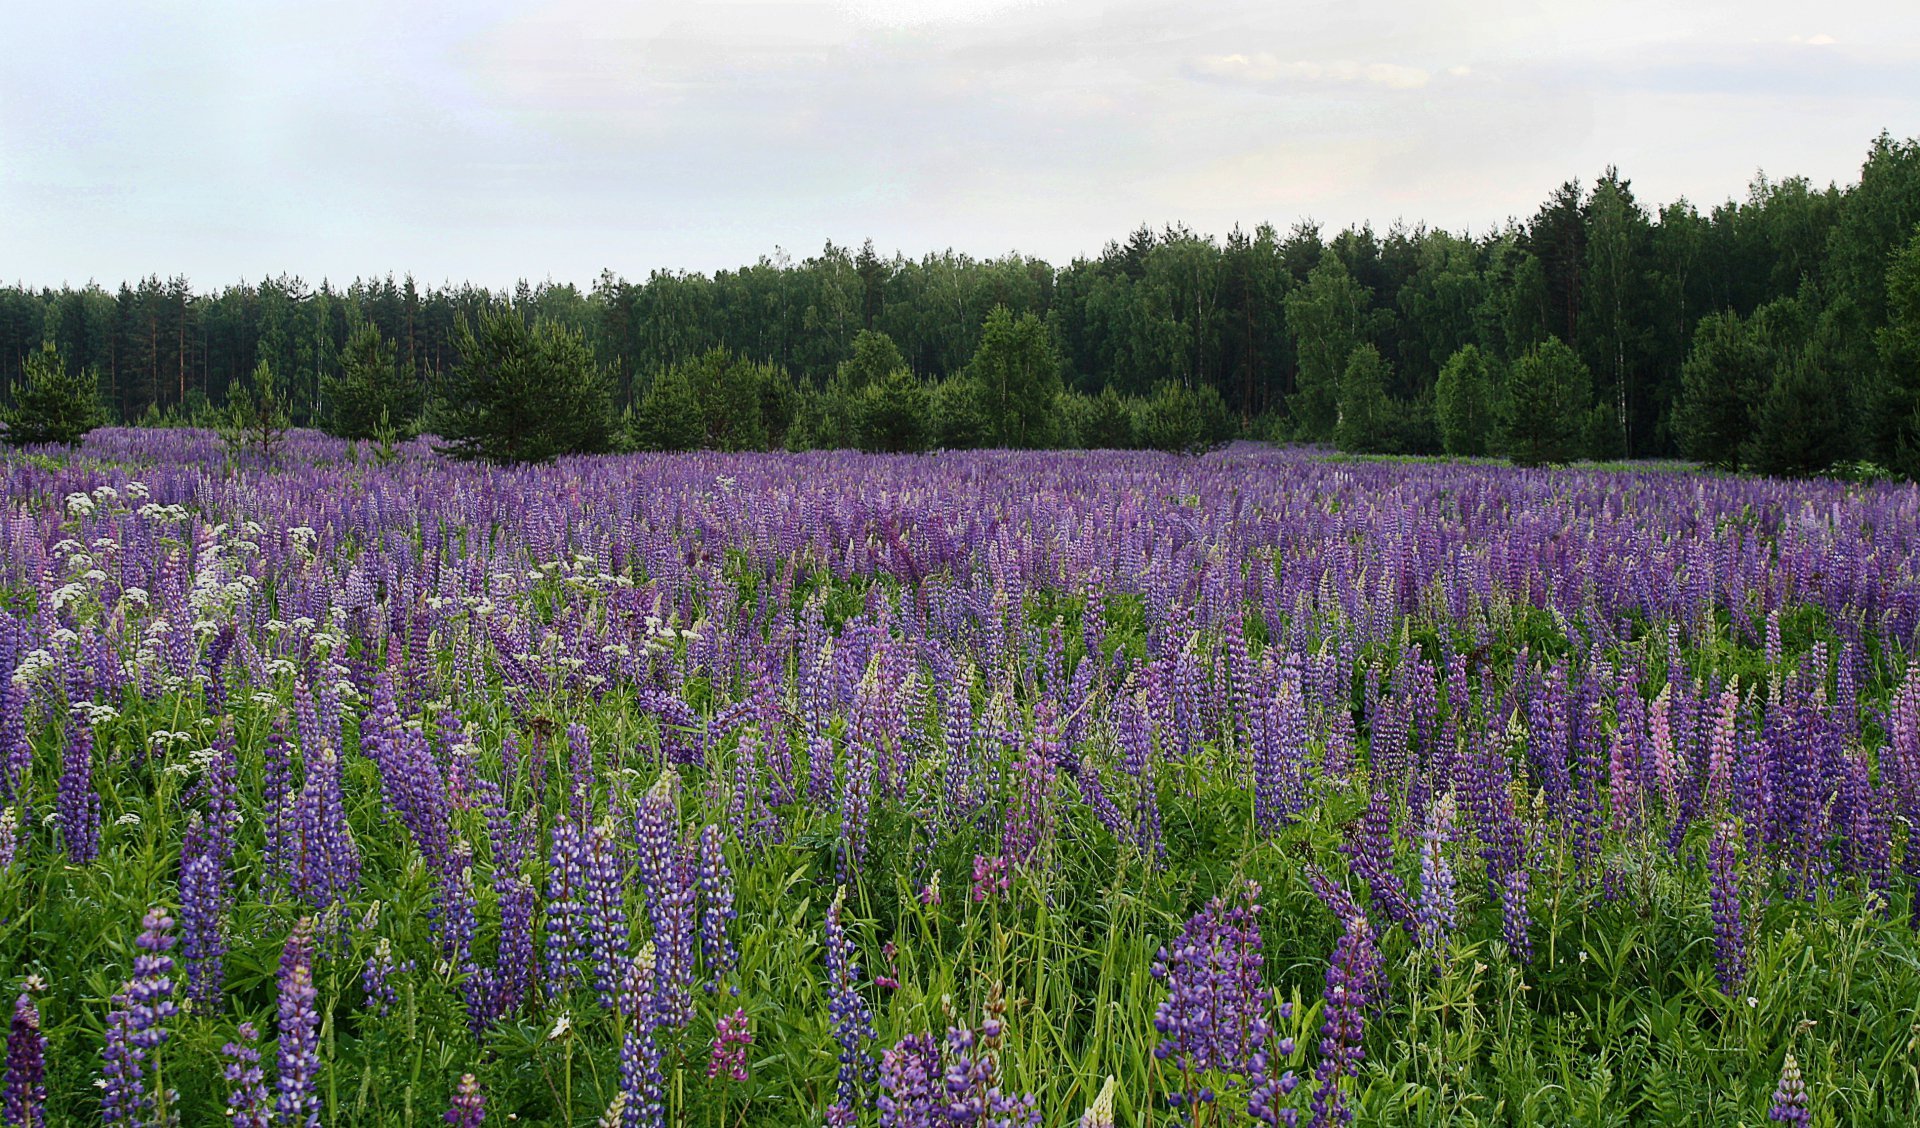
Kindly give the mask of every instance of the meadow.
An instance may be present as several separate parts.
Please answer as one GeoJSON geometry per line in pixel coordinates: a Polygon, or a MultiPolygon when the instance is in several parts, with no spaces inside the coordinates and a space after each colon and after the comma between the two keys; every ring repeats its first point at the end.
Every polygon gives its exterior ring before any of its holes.
{"type": "Polygon", "coordinates": [[[1920,488],[1633,469],[1519,470],[1493,464],[1366,463],[1245,445],[1196,457],[1140,452],[606,456],[513,470],[449,462],[420,442],[377,451],[297,431],[271,465],[233,460],[207,432],[99,430],[80,449],[0,460],[0,982],[8,1012],[3,1124],[899,1126],[1253,1124],[1910,1124],[1920,1121],[1920,673],[1920,488]]]}

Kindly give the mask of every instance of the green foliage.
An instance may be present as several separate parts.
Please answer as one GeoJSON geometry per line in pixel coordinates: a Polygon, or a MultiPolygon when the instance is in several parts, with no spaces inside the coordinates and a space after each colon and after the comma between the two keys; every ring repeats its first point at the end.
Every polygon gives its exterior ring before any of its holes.
{"type": "Polygon", "coordinates": [[[1880,455],[1908,477],[1920,476],[1920,227],[1893,257],[1885,278],[1888,323],[1875,334],[1879,365],[1868,398],[1873,425],[1869,432],[1880,455]]]}
{"type": "Polygon", "coordinates": [[[626,442],[633,449],[647,451],[695,450],[704,440],[705,426],[698,395],[685,368],[676,366],[656,375],[643,397],[631,407],[625,420],[626,442]]]}
{"type": "Polygon", "coordinates": [[[687,363],[676,365],[657,375],[627,418],[627,442],[635,449],[660,451],[702,449],[737,451],[765,449],[784,441],[793,420],[795,399],[787,376],[770,365],[757,364],[721,349],[714,349],[687,363]]]}
{"type": "Polygon", "coordinates": [[[1329,247],[1303,285],[1293,290],[1285,299],[1287,323],[1293,338],[1299,366],[1297,389],[1287,402],[1294,421],[1294,437],[1307,442],[1333,440],[1338,417],[1340,386],[1345,367],[1355,348],[1367,341],[1372,326],[1367,289],[1352,277],[1339,255],[1329,247]]]}
{"type": "Polygon", "coordinates": [[[1374,345],[1364,344],[1355,348],[1349,357],[1341,379],[1335,439],[1341,451],[1364,453],[1389,453],[1396,450],[1395,435],[1396,411],[1386,392],[1390,367],[1374,345]]]}
{"type": "Polygon", "coordinates": [[[255,366],[249,386],[235,389],[229,395],[228,406],[220,433],[230,455],[245,455],[262,463],[271,464],[278,455],[291,426],[290,413],[270,363],[264,357],[255,366]]]}
{"type": "Polygon", "coordinates": [[[1776,368],[1768,390],[1756,414],[1755,425],[1745,456],[1757,471],[1772,475],[1811,475],[1821,473],[1843,459],[1850,447],[1844,398],[1832,375],[1813,357],[1804,352],[1787,359],[1776,368]]]}
{"type": "MultiPolygon", "coordinates": [[[[1054,264],[1014,254],[983,260],[952,252],[911,257],[831,244],[804,258],[778,253],[711,275],[662,269],[632,281],[606,273],[588,290],[553,282],[494,293],[462,283],[422,288],[409,279],[358,280],[344,289],[280,276],[195,294],[183,278],[148,277],[114,289],[0,286],[0,383],[15,389],[46,340],[72,369],[95,374],[111,418],[155,426],[219,425],[229,389],[248,387],[252,365],[265,358],[278,376],[292,422],[368,439],[382,410],[399,434],[416,430],[421,397],[461,361],[460,326],[496,308],[576,330],[606,367],[614,401],[638,410],[659,374],[723,348],[794,376],[760,383],[765,446],[860,446],[860,394],[904,366],[930,387],[932,443],[960,445],[1121,444],[1120,413],[1104,389],[1128,406],[1165,381],[1215,389],[1249,432],[1281,440],[1334,441],[1346,363],[1356,346],[1372,343],[1388,361],[1389,449],[1496,453],[1503,377],[1527,349],[1555,335],[1575,347],[1592,375],[1575,445],[1586,457],[1643,460],[1692,450],[1716,465],[1748,464],[1733,435],[1741,406],[1754,417],[1773,382],[1771,361],[1746,402],[1713,381],[1710,343],[1687,386],[1688,360],[1719,310],[1735,311],[1776,359],[1807,351],[1836,380],[1845,411],[1846,458],[1920,474],[1920,347],[1915,346],[1915,236],[1920,217],[1920,139],[1874,139],[1851,186],[1757,177],[1743,197],[1701,209],[1685,200],[1645,207],[1620,169],[1558,186],[1533,214],[1478,238],[1415,225],[1324,232],[1312,223],[1207,236],[1182,226],[1134,231],[1095,256],[1054,264]],[[1053,347],[1060,384],[1089,399],[1061,399],[1018,378],[963,397],[940,393],[986,345],[994,356],[1012,352],[986,322],[999,306],[1053,347]],[[1447,363],[1469,346],[1485,361],[1486,395],[1457,403],[1447,363]]],[[[739,445],[755,429],[728,426],[709,440],[653,435],[651,445],[739,445]]]]}
{"type": "Polygon", "coordinates": [[[1754,328],[1729,310],[1703,318],[1695,333],[1693,346],[1683,370],[1681,396],[1675,408],[1674,423],[1684,455],[1708,465],[1737,470],[1753,432],[1755,409],[1774,367],[1774,359],[1754,328]]]}
{"type": "Polygon", "coordinates": [[[843,386],[857,392],[882,381],[895,372],[908,366],[892,338],[885,333],[871,330],[861,330],[854,337],[849,358],[840,364],[836,373],[843,386]]]}
{"type": "Polygon", "coordinates": [[[1232,438],[1232,419],[1222,398],[1210,387],[1193,388],[1170,382],[1160,386],[1140,405],[1137,424],[1138,445],[1150,449],[1187,453],[1195,453],[1219,446],[1232,438]]]}
{"type": "Polygon", "coordinates": [[[986,390],[976,381],[963,377],[955,377],[942,381],[933,387],[930,399],[934,430],[934,445],[944,449],[975,449],[987,446],[993,441],[994,432],[986,390]]]}
{"type": "Polygon", "coordinates": [[[929,411],[930,395],[925,385],[906,368],[900,367],[862,388],[858,397],[858,423],[861,449],[897,453],[925,450],[929,444],[931,435],[929,411]]]}
{"type": "Polygon", "coordinates": [[[326,409],[326,429],[336,436],[357,440],[374,439],[384,425],[400,434],[410,436],[420,407],[419,382],[400,369],[394,344],[373,323],[362,323],[352,331],[340,356],[340,375],[323,380],[322,391],[326,409]]]}
{"type": "Polygon", "coordinates": [[[1435,391],[1435,413],[1441,440],[1446,453],[1466,457],[1481,457],[1493,452],[1497,441],[1499,390],[1487,357],[1476,345],[1468,344],[1454,352],[1439,371],[1435,391]]]}
{"type": "Polygon", "coordinates": [[[1589,413],[1591,378],[1583,361],[1557,337],[1552,337],[1531,348],[1516,362],[1507,382],[1503,428],[1507,455],[1519,466],[1537,466],[1569,462],[1578,456],[1589,413]]]}
{"type": "Polygon", "coordinates": [[[1052,409],[1061,388],[1060,361],[1049,326],[1029,312],[1016,317],[1006,306],[996,306],[984,322],[981,342],[967,368],[965,377],[980,389],[990,445],[1008,448],[1045,447],[1053,441],[1052,409]]]}
{"type": "Polygon", "coordinates": [[[1080,446],[1089,449],[1129,449],[1136,445],[1134,422],[1137,408],[1110,385],[1102,388],[1098,395],[1090,397],[1080,436],[1080,446]]]}
{"type": "Polygon", "coordinates": [[[51,444],[71,446],[79,442],[87,432],[106,423],[106,412],[99,399],[97,373],[68,370],[53,341],[46,341],[25,363],[23,376],[13,389],[13,403],[0,411],[0,421],[5,427],[5,441],[12,445],[51,444]]]}
{"type": "Polygon", "coordinates": [[[446,442],[444,450],[455,457],[501,463],[542,462],[563,454],[605,452],[614,445],[611,388],[606,374],[579,332],[552,321],[538,320],[531,327],[513,310],[483,310],[475,323],[461,322],[455,337],[461,360],[446,378],[433,415],[434,427],[446,442]]]}

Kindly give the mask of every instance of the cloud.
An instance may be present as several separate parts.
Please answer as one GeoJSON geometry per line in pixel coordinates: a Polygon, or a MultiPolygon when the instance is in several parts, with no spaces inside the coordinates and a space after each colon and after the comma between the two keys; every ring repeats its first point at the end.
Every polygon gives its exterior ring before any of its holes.
{"type": "MultiPolygon", "coordinates": [[[[1432,77],[1427,69],[1390,63],[1284,61],[1270,53],[1263,52],[1250,55],[1241,53],[1199,56],[1189,64],[1195,73],[1210,78],[1262,86],[1295,83],[1365,83],[1398,90],[1414,89],[1426,86],[1432,77]]],[[[1456,68],[1449,73],[1460,73],[1465,68],[1456,68]]]]}

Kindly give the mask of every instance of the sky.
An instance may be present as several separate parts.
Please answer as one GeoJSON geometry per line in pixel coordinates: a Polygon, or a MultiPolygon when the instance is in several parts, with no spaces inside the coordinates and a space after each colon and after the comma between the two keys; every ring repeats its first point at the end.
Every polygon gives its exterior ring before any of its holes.
{"type": "Polygon", "coordinates": [[[41,287],[184,274],[200,289],[282,274],[337,281],[409,272],[423,283],[591,282],[605,269],[636,280],[657,269],[710,271],[872,239],[880,253],[1028,254],[1065,264],[1144,224],[1223,234],[1235,226],[1416,222],[1476,235],[1533,212],[1556,185],[1617,166],[1644,203],[1742,198],[1757,172],[1849,184],[1875,135],[1920,136],[1920,5],[1908,0],[1583,0],[1565,3],[1510,0],[1188,0],[1179,4],[1091,0],[756,0],[467,0],[463,3],[77,0],[0,8],[0,279],[41,287]]]}

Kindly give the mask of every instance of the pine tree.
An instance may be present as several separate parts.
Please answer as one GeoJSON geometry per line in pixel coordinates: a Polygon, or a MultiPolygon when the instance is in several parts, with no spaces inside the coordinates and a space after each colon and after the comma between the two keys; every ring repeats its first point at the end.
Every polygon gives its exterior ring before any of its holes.
{"type": "Polygon", "coordinates": [[[1729,310],[1702,318],[1695,332],[1693,346],[1682,369],[1682,386],[1673,421],[1683,454],[1710,466],[1738,470],[1745,447],[1752,437],[1756,409],[1769,382],[1774,359],[1752,328],[1729,310]]]}
{"type": "Polygon", "coordinates": [[[1746,451],[1746,459],[1761,473],[1779,476],[1804,476],[1822,473],[1848,457],[1850,444],[1844,400],[1830,373],[1807,352],[1793,354],[1777,367],[1766,395],[1756,414],[1754,431],[1746,451]]]}
{"type": "Polygon", "coordinates": [[[1508,456],[1519,466],[1536,466],[1569,462],[1580,454],[1580,442],[1588,419],[1591,379],[1589,372],[1576,353],[1555,336],[1529,349],[1514,366],[1506,389],[1504,431],[1508,456]]]}
{"type": "Polygon", "coordinates": [[[45,444],[75,445],[91,429],[104,425],[108,417],[100,401],[97,375],[90,371],[69,371],[54,343],[47,340],[38,351],[27,356],[21,381],[14,387],[14,403],[0,412],[0,419],[5,425],[5,441],[12,445],[45,444]]]}
{"type": "Polygon", "coordinates": [[[611,449],[613,430],[610,380],[578,332],[544,319],[530,327],[512,310],[484,310],[474,325],[460,320],[454,335],[460,360],[447,377],[432,421],[447,443],[442,450],[455,457],[505,463],[541,462],[566,453],[596,453],[611,449]]]}
{"type": "Polygon", "coordinates": [[[418,384],[399,369],[395,346],[372,322],[363,322],[353,328],[340,359],[340,375],[323,379],[322,390],[327,431],[335,436],[356,440],[374,439],[384,424],[402,435],[410,435],[419,409],[418,384]]]}

